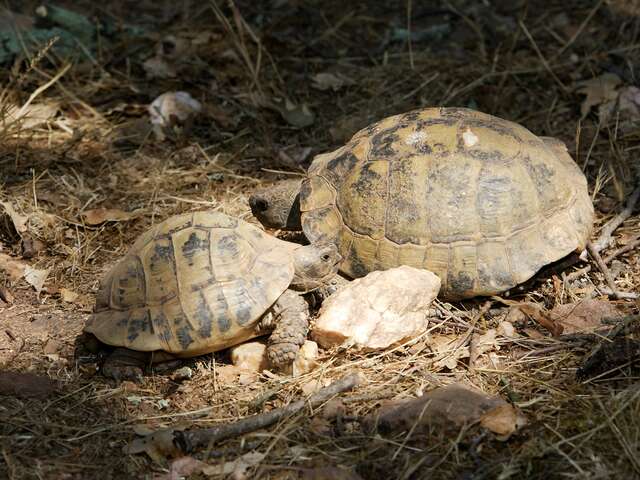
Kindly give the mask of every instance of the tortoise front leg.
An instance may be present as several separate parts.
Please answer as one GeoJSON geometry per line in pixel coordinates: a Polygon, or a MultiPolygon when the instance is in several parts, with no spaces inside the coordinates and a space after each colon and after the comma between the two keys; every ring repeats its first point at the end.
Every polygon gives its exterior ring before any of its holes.
{"type": "Polygon", "coordinates": [[[102,368],[102,373],[106,376],[114,379],[119,382],[124,380],[128,380],[136,382],[141,382],[143,377],[143,371],[150,359],[150,354],[147,352],[141,352],[132,350],[125,348],[117,348],[106,358],[102,368]]]}
{"type": "Polygon", "coordinates": [[[309,306],[302,296],[291,290],[287,290],[281,296],[273,307],[276,318],[275,327],[269,338],[267,353],[270,363],[275,369],[290,373],[292,368],[292,364],[296,357],[300,348],[305,342],[309,328],[309,306]]]}

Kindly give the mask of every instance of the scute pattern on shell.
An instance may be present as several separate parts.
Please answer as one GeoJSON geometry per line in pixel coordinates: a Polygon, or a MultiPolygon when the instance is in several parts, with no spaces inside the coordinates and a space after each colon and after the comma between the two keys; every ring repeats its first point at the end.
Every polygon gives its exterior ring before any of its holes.
{"type": "Polygon", "coordinates": [[[344,259],[340,269],[352,277],[360,277],[371,271],[403,265],[429,269],[441,277],[443,297],[461,298],[499,293],[530,278],[543,266],[585,246],[592,229],[593,211],[585,178],[560,141],[536,136],[518,124],[472,110],[460,108],[428,108],[386,118],[360,131],[342,148],[315,157],[301,191],[302,226],[309,241],[330,240],[336,242],[344,259]]]}
{"type": "Polygon", "coordinates": [[[199,212],[175,216],[155,226],[139,238],[130,250],[103,279],[97,296],[95,311],[84,328],[106,344],[142,351],[165,351],[179,357],[189,357],[223,349],[256,336],[255,323],[288,287],[293,277],[293,263],[291,255],[282,242],[247,223],[217,212],[199,212]]]}

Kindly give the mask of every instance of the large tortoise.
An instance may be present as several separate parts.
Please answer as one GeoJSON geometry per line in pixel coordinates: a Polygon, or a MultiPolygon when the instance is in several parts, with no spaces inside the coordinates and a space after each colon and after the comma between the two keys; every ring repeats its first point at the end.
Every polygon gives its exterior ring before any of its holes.
{"type": "Polygon", "coordinates": [[[501,293],[530,278],[542,267],[584,247],[592,231],[593,207],[588,194],[586,179],[568,153],[564,144],[557,139],[537,136],[518,124],[465,108],[427,108],[389,117],[358,131],[347,144],[337,150],[316,156],[301,186],[299,180],[284,182],[274,188],[258,192],[249,199],[252,212],[267,228],[302,229],[310,242],[329,241],[336,244],[343,259],[340,270],[350,277],[360,277],[371,271],[406,265],[431,270],[442,279],[441,297],[456,299],[501,293]]]}
{"type": "Polygon", "coordinates": [[[216,212],[196,212],[172,217],[143,234],[124,257],[104,277],[97,295],[95,308],[85,327],[85,332],[104,344],[117,347],[104,363],[103,373],[116,378],[135,378],[141,376],[143,364],[177,358],[191,357],[224,349],[273,330],[269,338],[268,357],[275,368],[288,369],[308,331],[308,306],[300,294],[322,286],[336,274],[340,257],[334,244],[301,245],[280,240],[241,220],[216,212]]]}

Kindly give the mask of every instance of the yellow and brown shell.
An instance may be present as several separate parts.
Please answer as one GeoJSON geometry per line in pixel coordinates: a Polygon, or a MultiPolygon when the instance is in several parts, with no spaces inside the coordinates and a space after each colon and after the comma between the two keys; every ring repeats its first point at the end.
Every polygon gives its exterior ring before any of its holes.
{"type": "Polygon", "coordinates": [[[294,275],[293,260],[286,243],[268,235],[248,223],[217,212],[198,212],[175,216],[157,225],[140,237],[123,259],[118,262],[102,281],[97,297],[95,310],[84,329],[104,343],[142,351],[164,351],[179,357],[189,357],[224,349],[256,336],[256,322],[288,287],[294,275]]]}
{"type": "Polygon", "coordinates": [[[584,247],[592,231],[593,207],[588,194],[586,179],[559,140],[537,136],[518,124],[468,109],[454,108],[428,108],[386,118],[356,133],[346,145],[333,152],[319,155],[315,158],[303,183],[300,196],[303,230],[310,242],[328,240],[336,242],[344,259],[340,270],[352,277],[360,277],[371,271],[406,265],[431,270],[443,280],[441,294],[447,298],[462,298],[499,293],[529,279],[542,267],[584,247]]]}

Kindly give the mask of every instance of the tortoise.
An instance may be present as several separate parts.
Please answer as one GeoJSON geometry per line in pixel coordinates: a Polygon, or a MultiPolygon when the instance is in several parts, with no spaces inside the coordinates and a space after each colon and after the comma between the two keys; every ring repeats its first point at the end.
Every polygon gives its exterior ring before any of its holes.
{"type": "Polygon", "coordinates": [[[586,179],[559,139],[537,136],[518,124],[468,108],[423,108],[386,118],[358,131],[348,143],[334,151],[316,155],[304,179],[284,181],[273,188],[258,191],[248,200],[253,214],[265,227],[289,230],[302,229],[309,242],[328,241],[336,244],[342,257],[340,271],[353,279],[373,271],[404,265],[432,270],[442,281],[440,296],[449,299],[460,299],[501,293],[529,279],[543,267],[585,247],[593,227],[593,207],[588,192],[586,179]]]}
{"type": "Polygon", "coordinates": [[[119,379],[140,379],[145,364],[196,356],[225,349],[271,331],[267,351],[271,366],[287,371],[307,335],[309,310],[302,294],[324,285],[336,274],[340,257],[334,244],[313,244],[304,246],[281,240],[242,220],[215,211],[204,211],[174,216],[155,226],[141,236],[122,259],[103,278],[97,294],[95,308],[84,329],[86,338],[115,348],[102,367],[103,374],[119,379]]]}

